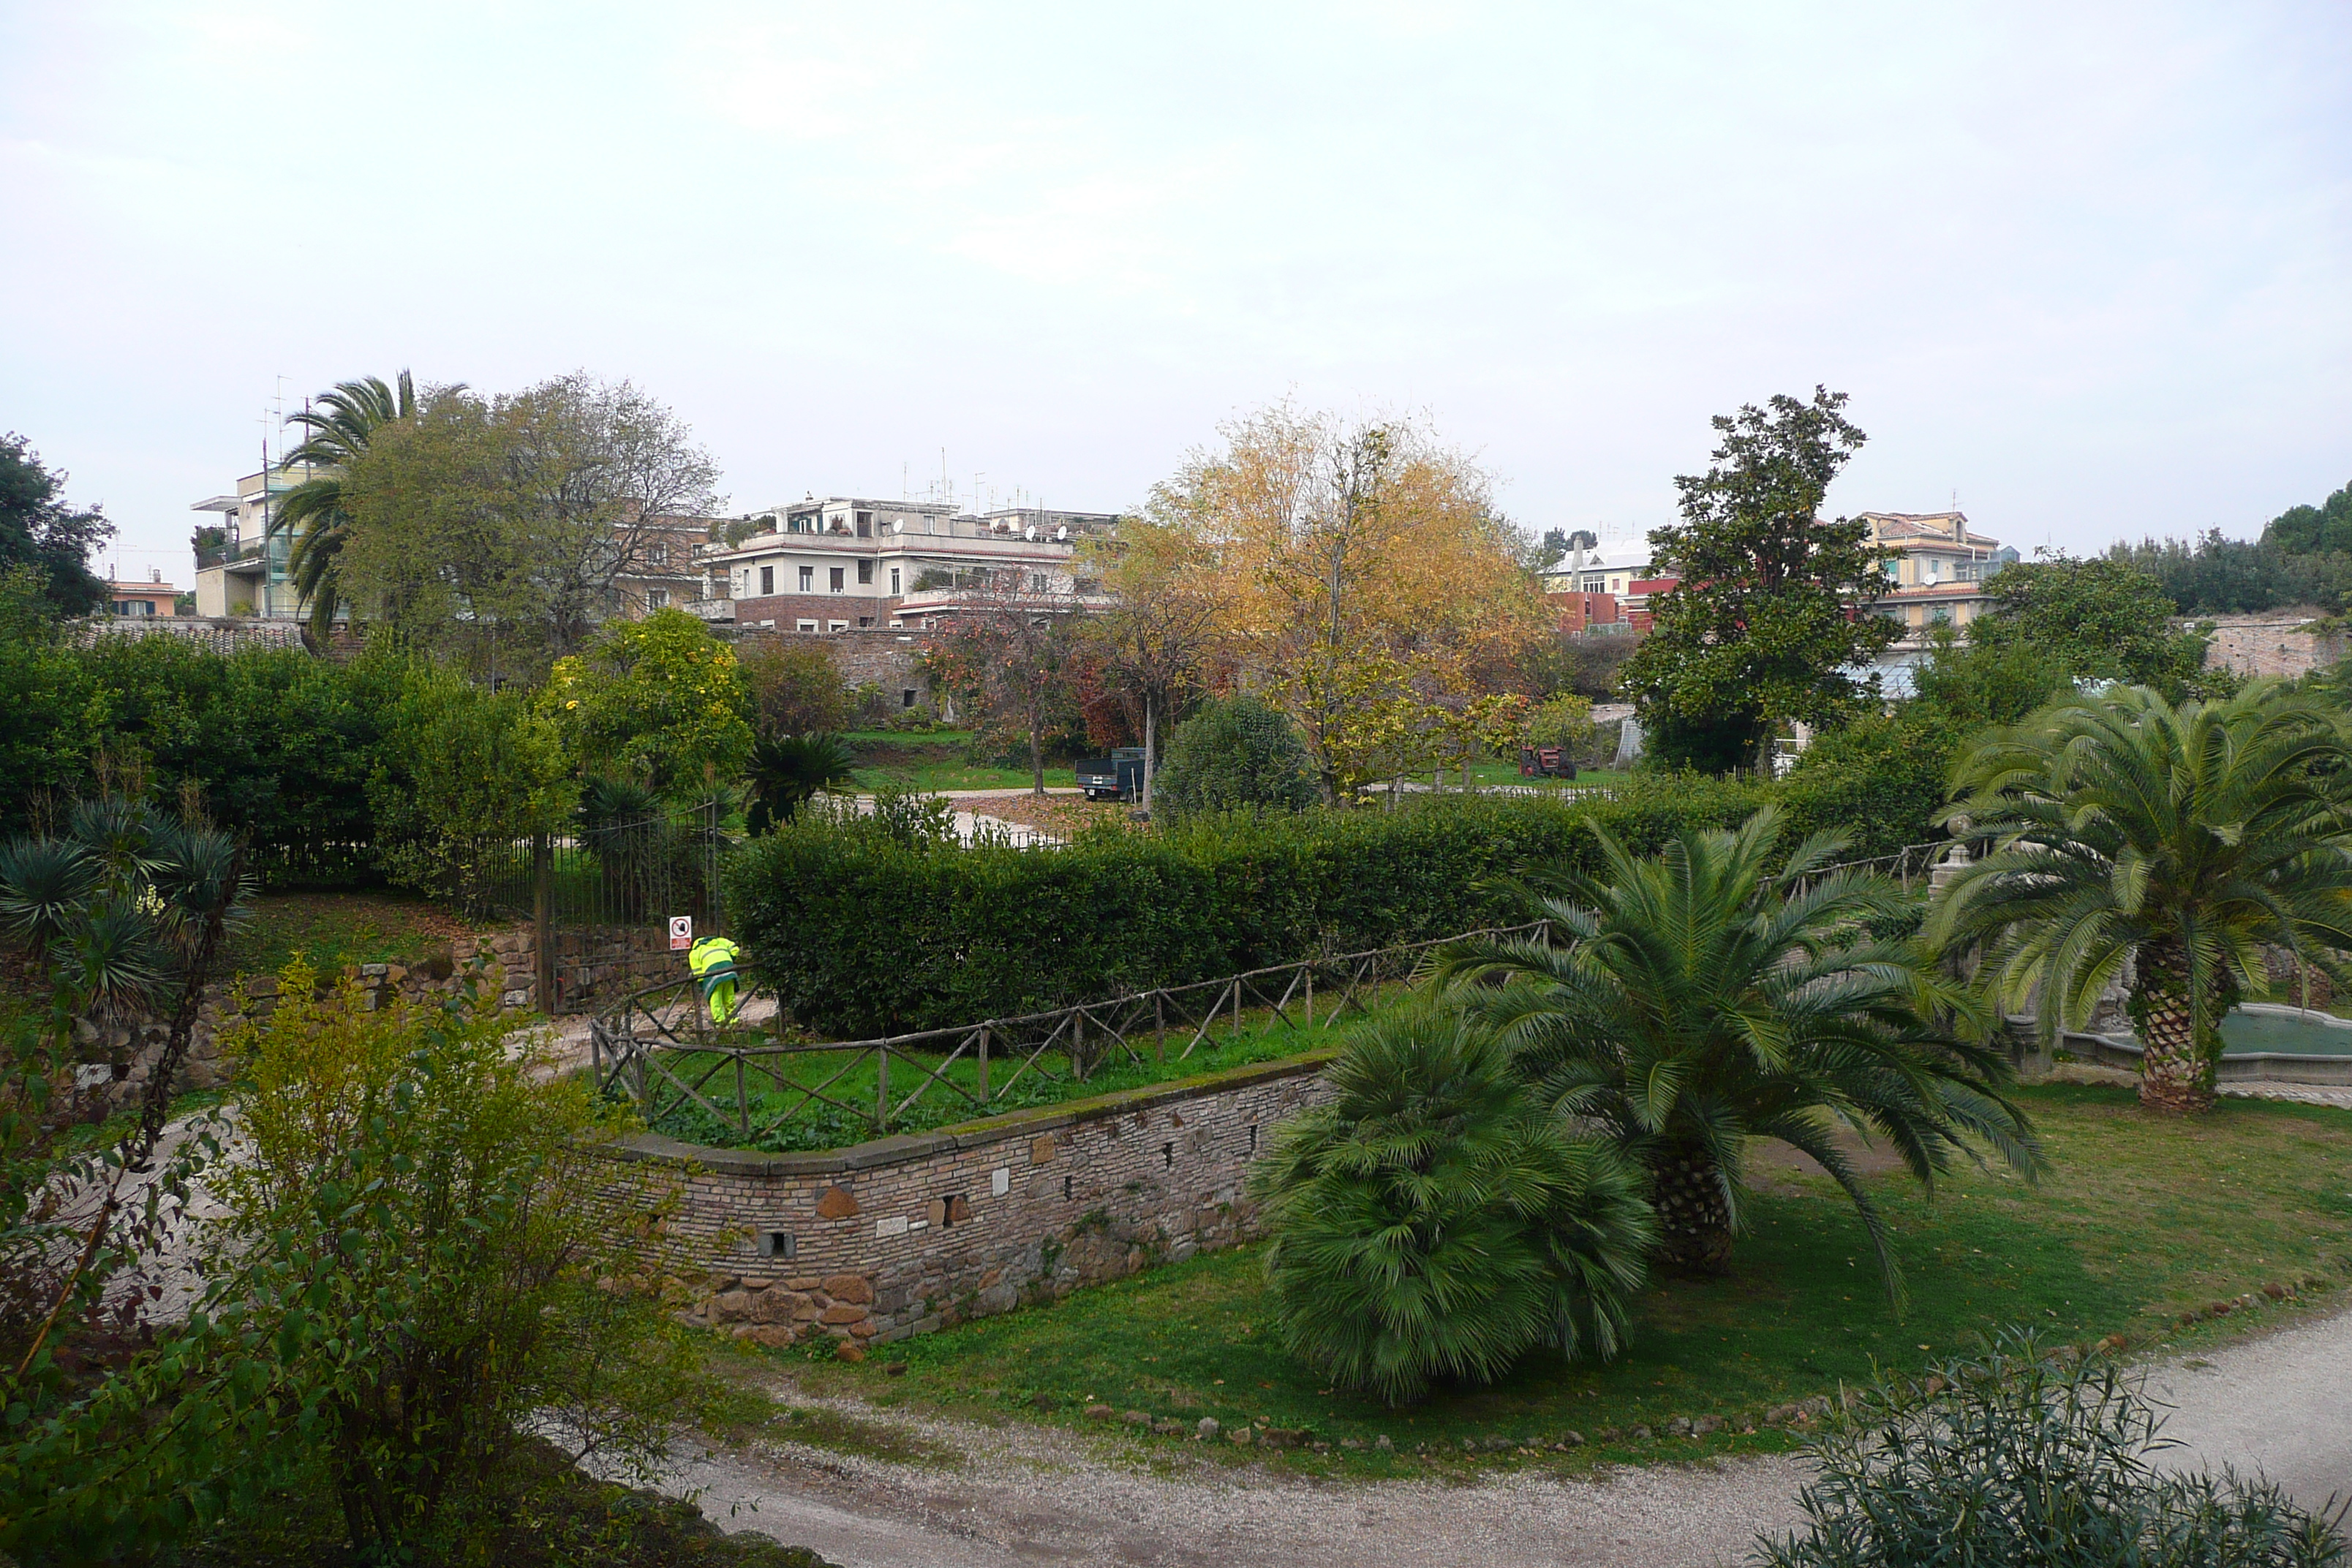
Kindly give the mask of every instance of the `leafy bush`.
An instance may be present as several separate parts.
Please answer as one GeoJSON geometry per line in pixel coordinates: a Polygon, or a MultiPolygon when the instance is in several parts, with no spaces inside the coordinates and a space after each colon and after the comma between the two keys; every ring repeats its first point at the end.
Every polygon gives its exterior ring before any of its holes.
{"type": "Polygon", "coordinates": [[[250,648],[225,657],[173,636],[108,636],[78,649],[47,636],[0,638],[0,694],[10,721],[0,731],[0,827],[21,832],[42,794],[79,794],[100,752],[137,762],[164,796],[195,785],[216,820],[247,841],[256,871],[274,883],[366,879],[373,828],[363,786],[379,731],[372,670],[342,668],[293,648],[250,648]]]}
{"type": "Polygon", "coordinates": [[[2145,1396],[2111,1363],[2095,1360],[2074,1365],[2042,1355],[2029,1336],[2008,1334],[1990,1355],[1939,1365],[1920,1381],[1883,1383],[1813,1446],[1823,1474],[1801,1495],[1808,1530],[1778,1542],[1760,1539],[1751,1563],[1761,1568],[1872,1568],[1933,1563],[2033,1564],[2041,1568],[2324,1568],[2345,1562],[2346,1542],[2330,1523],[2300,1509],[2275,1486],[2232,1476],[2163,1474],[2148,1462],[2160,1426],[2145,1396]]]}
{"type": "Polygon", "coordinates": [[[851,706],[847,685],[829,655],[820,647],[761,637],[739,648],[740,668],[751,695],[754,722],[765,732],[787,734],[837,731],[849,727],[851,706]]]}
{"type": "Polygon", "coordinates": [[[572,752],[593,768],[637,775],[663,790],[700,789],[708,779],[731,779],[739,774],[754,738],[748,718],[751,700],[732,649],[714,638],[705,623],[681,610],[664,608],[639,621],[610,622],[583,655],[557,659],[538,699],[540,710],[558,725],[572,752]]]}
{"type": "Polygon", "coordinates": [[[1306,747],[1289,718],[1246,695],[1209,702],[1174,730],[1154,780],[1154,807],[1175,816],[1247,811],[1300,811],[1314,804],[1318,794],[1306,747]]]}
{"type": "Polygon", "coordinates": [[[1566,694],[1553,697],[1529,710],[1523,722],[1523,734],[1526,745],[1540,747],[1561,747],[1577,752],[1590,747],[1595,729],[1591,720],[1592,701],[1580,696],[1566,694]]]}
{"type": "Polygon", "coordinates": [[[704,1394],[684,1330],[596,1283],[623,1259],[599,1191],[611,1171],[589,1143],[608,1127],[590,1095],[509,1052],[492,994],[466,1004],[373,1010],[353,981],[321,997],[313,973],[298,963],[282,973],[276,1012],[231,1034],[248,1077],[233,1112],[245,1149],[209,1181],[227,1213],[208,1234],[205,1290],[188,1318],[143,1353],[75,1392],[55,1383],[16,1384],[0,1471],[16,1505],[0,1518],[0,1548],[42,1561],[118,1560],[134,1546],[165,1558],[196,1531],[262,1508],[281,1489],[336,1498],[352,1552],[369,1562],[446,1561],[456,1506],[498,1484],[532,1427],[574,1459],[593,1450],[608,1468],[644,1477],[704,1394]]]}
{"type": "Polygon", "coordinates": [[[1266,1258],[1286,1346],[1338,1384],[1378,1393],[1393,1405],[1419,1399],[1439,1379],[1491,1382],[1537,1345],[1606,1357],[1616,1352],[1655,1229],[1637,1176],[1606,1146],[1570,1136],[1566,1121],[1539,1104],[1518,1079],[1507,1046],[1453,1014],[1426,1006],[1387,1018],[1355,1036],[1322,1076],[1337,1098],[1286,1122],[1250,1177],[1274,1239],[1266,1258]]]}
{"type": "Polygon", "coordinates": [[[936,1027],[1234,973],[1321,952],[1360,951],[1528,919],[1526,899],[1508,880],[1524,866],[1561,861],[1593,864],[1599,849],[1590,826],[1600,822],[1643,853],[1656,848],[1682,826],[1740,822],[1764,796],[1755,785],[1663,775],[1570,803],[1513,796],[1423,797],[1396,811],[1314,811],[1294,816],[1198,818],[1150,834],[1094,834],[1056,851],[898,842],[877,830],[825,819],[799,821],[741,848],[725,870],[728,908],[748,958],[802,1025],[845,1037],[936,1027]]]}
{"type": "Polygon", "coordinates": [[[492,691],[451,671],[419,661],[401,671],[396,695],[383,716],[384,738],[365,793],[375,817],[379,858],[393,880],[445,897],[467,898],[484,871],[484,855],[503,856],[513,842],[560,827],[572,810],[576,787],[569,776],[572,767],[552,722],[534,712],[529,697],[512,689],[492,691]]]}

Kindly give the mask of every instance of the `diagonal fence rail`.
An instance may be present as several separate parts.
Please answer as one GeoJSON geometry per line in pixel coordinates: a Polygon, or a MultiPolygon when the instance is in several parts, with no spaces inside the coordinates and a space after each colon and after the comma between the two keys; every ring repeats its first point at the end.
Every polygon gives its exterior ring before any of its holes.
{"type": "MultiPolygon", "coordinates": [[[[1408,981],[1432,950],[1464,940],[1548,937],[1552,921],[1541,921],[1358,952],[1319,955],[1223,977],[974,1024],[848,1042],[787,1042],[770,1033],[767,1022],[713,1023],[694,981],[678,980],[638,992],[590,1026],[591,1065],[599,1091],[628,1093],[650,1124],[689,1104],[751,1141],[821,1105],[846,1114],[882,1136],[928,1096],[947,1097],[976,1117],[1014,1103],[1014,1092],[1034,1078],[1081,1084],[1108,1066],[1182,1063],[1207,1044],[1221,1023],[1241,1029],[1247,1013],[1309,1033],[1370,1011],[1387,986],[1408,981]]],[[[761,989],[755,973],[740,981],[743,996],[761,989]]]]}

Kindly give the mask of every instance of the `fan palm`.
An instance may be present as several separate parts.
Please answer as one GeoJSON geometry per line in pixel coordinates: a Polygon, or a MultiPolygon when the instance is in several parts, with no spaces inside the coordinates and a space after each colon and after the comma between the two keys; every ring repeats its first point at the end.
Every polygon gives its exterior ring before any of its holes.
{"type": "Polygon", "coordinates": [[[1912,1174],[1928,1185],[1977,1137],[2022,1173],[2039,1169],[2039,1148],[2024,1115],[2000,1093],[2010,1065],[1987,1041],[1989,1019],[1965,987],[1944,977],[1910,937],[1885,933],[1917,912],[1906,894],[1885,877],[1828,868],[1843,841],[1828,834],[1804,840],[1770,876],[1780,836],[1776,808],[1766,806],[1736,831],[1688,831],[1647,860],[1597,826],[1599,873],[1552,872],[1547,937],[1459,943],[1438,956],[1434,978],[1461,988],[1466,1008],[1516,1047],[1521,1068],[1560,1110],[1605,1130],[1650,1178],[1664,1262],[1683,1268],[1721,1268],[1744,1222],[1745,1150],[1752,1138],[1778,1138],[1814,1158],[1843,1189],[1865,1224],[1891,1297],[1901,1300],[1901,1279],[1881,1217],[1833,1129],[1839,1124],[1884,1137],[1912,1174]]]}
{"type": "Polygon", "coordinates": [[[392,387],[376,376],[341,383],[286,420],[308,432],[302,441],[281,458],[280,468],[321,469],[279,496],[274,510],[275,525],[294,533],[288,566],[299,594],[310,606],[310,628],[319,638],[327,637],[340,605],[337,562],[350,537],[351,517],[344,508],[343,478],[352,463],[367,450],[377,431],[388,424],[415,416],[416,402],[412,374],[404,368],[392,387]]]}
{"type": "Polygon", "coordinates": [[[1956,950],[1981,944],[1980,984],[2013,1010],[2040,990],[2039,1027],[2046,1040],[2062,1026],[2082,1027],[2103,991],[2130,969],[2128,1008],[2143,1047],[2139,1097],[2147,1106],[2186,1112],[2210,1109],[2221,1017],[2244,991],[2263,985],[2263,946],[2289,948],[2305,963],[2340,976],[2352,924],[2352,751],[2327,710],[2268,681],[2223,700],[2171,705],[2144,688],[2063,699],[1979,742],[1958,763],[1948,821],[1982,854],[1948,886],[1931,915],[1930,939],[1956,950]]]}
{"type": "Polygon", "coordinates": [[[1608,1356],[1621,1344],[1628,1300],[1640,1284],[1654,1227],[1636,1176],[1605,1143],[1577,1138],[1517,1079],[1510,1051],[1493,1036],[1447,1011],[1424,1006],[1376,1023],[1350,1041],[1322,1076],[1334,1099],[1286,1122],[1251,1177],[1273,1240],[1265,1261],[1286,1346],[1339,1383],[1380,1393],[1393,1405],[1419,1397],[1436,1378],[1489,1381],[1538,1344],[1608,1356]]]}
{"type": "Polygon", "coordinates": [[[116,1018],[152,1005],[199,960],[202,931],[216,910],[231,929],[241,921],[251,893],[250,880],[240,874],[236,843],[214,827],[175,822],[140,801],[110,796],[78,803],[63,837],[19,839],[0,849],[0,925],[43,958],[84,1012],[116,1018]]]}
{"type": "Polygon", "coordinates": [[[750,797],[746,814],[746,831],[756,837],[793,819],[802,805],[818,793],[851,781],[854,761],[845,742],[829,733],[792,736],[760,736],[755,742],[745,768],[750,797]]]}

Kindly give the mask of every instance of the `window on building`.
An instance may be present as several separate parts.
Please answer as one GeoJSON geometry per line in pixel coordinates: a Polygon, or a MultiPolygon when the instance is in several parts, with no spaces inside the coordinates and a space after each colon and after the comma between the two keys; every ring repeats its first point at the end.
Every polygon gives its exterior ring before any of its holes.
{"type": "Polygon", "coordinates": [[[763,566],[759,569],[760,574],[760,590],[761,596],[772,595],[775,593],[774,579],[774,568],[771,566],[763,566]]]}
{"type": "Polygon", "coordinates": [[[835,633],[845,632],[848,628],[848,622],[842,620],[835,620],[828,623],[828,631],[835,633]]]}
{"type": "Polygon", "coordinates": [[[664,588],[656,587],[647,589],[646,603],[648,610],[656,610],[667,607],[669,603],[669,591],[664,588]]]}
{"type": "Polygon", "coordinates": [[[795,623],[795,629],[800,632],[814,633],[819,630],[818,623],[814,620],[800,620],[795,623]]]}
{"type": "Polygon", "coordinates": [[[902,700],[902,709],[910,709],[916,705],[919,694],[917,689],[902,689],[901,696],[902,700]]]}
{"type": "Polygon", "coordinates": [[[855,513],[855,530],[856,537],[870,538],[873,533],[873,512],[861,510],[855,513]]]}
{"type": "Polygon", "coordinates": [[[829,583],[830,590],[835,593],[845,592],[845,569],[841,567],[829,568],[829,583]]]}
{"type": "Polygon", "coordinates": [[[813,591],[814,582],[814,566],[803,564],[798,568],[798,585],[801,592],[805,593],[813,591]]]}
{"type": "Polygon", "coordinates": [[[1047,587],[1047,575],[1041,573],[1032,573],[1030,576],[1030,587],[1033,592],[1045,592],[1047,587]]]}
{"type": "Polygon", "coordinates": [[[861,585],[871,584],[874,580],[874,563],[870,560],[861,560],[856,563],[857,573],[857,581],[861,585]]]}
{"type": "Polygon", "coordinates": [[[860,616],[857,623],[860,628],[870,628],[873,624],[873,616],[860,616]]]}
{"type": "Polygon", "coordinates": [[[901,593],[901,569],[894,566],[889,573],[889,592],[894,597],[901,593]]]}

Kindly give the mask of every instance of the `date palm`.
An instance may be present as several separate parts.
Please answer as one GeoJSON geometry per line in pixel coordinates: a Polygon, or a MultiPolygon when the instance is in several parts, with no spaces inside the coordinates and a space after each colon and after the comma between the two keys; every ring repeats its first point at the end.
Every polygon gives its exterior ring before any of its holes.
{"type": "Polygon", "coordinates": [[[285,422],[307,432],[301,442],[281,458],[281,471],[301,467],[318,471],[280,496],[274,510],[275,526],[293,531],[288,568],[300,597],[310,605],[310,626],[316,637],[325,638],[341,604],[336,563],[349,538],[351,518],[343,504],[343,478],[352,462],[366,451],[376,432],[388,424],[415,416],[416,402],[412,374],[404,368],[393,386],[373,376],[340,384],[285,422]]]}
{"type": "Polygon", "coordinates": [[[2023,1173],[2038,1171],[2042,1157],[2025,1116],[2001,1094],[2010,1065],[1989,1042],[1990,1018],[1964,986],[1945,977],[1902,928],[1917,910],[1886,877],[1830,867],[1843,840],[1820,834],[1780,858],[1778,809],[1766,806],[1735,831],[1686,831],[1653,859],[1639,857],[1599,827],[1600,869],[1550,872],[1547,937],[1455,944],[1436,960],[1435,979],[1458,988],[1468,1011],[1514,1046],[1521,1068],[1560,1110],[1605,1131],[1649,1177],[1666,1264],[1711,1271],[1725,1267],[1743,1222],[1746,1150],[1754,1138],[1777,1138],[1812,1156],[1846,1192],[1868,1231],[1891,1297],[1901,1300],[1901,1279],[1878,1210],[1834,1130],[1841,1124],[1884,1139],[1916,1179],[1928,1184],[1979,1140],[2023,1173]]]}
{"type": "Polygon", "coordinates": [[[1946,889],[1931,916],[1930,939],[1949,949],[1982,948],[1979,983],[2009,1009],[2023,1006],[2038,989],[2041,1033],[2084,1025],[2102,993],[2129,969],[2128,1009],[2143,1047],[2139,1098],[2148,1107],[2189,1113],[2211,1108],[2221,1017],[2243,993],[2264,985],[2263,947],[2287,948],[2310,965],[2343,976],[2342,951],[2352,946],[2352,748],[2326,709],[2273,682],[2256,683],[2228,700],[2172,704],[2144,688],[2061,699],[2012,728],[1983,738],[1957,765],[1948,818],[1981,854],[1946,889]]]}

